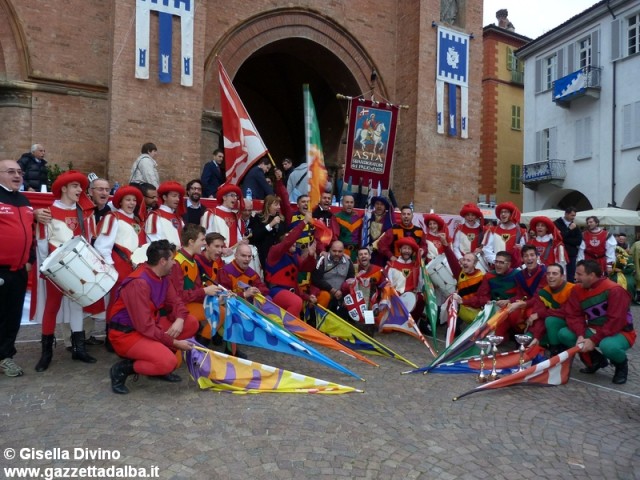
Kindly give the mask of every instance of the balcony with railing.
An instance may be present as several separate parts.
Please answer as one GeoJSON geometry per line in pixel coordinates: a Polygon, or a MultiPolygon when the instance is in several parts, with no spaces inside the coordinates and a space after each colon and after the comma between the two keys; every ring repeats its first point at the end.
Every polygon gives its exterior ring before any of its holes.
{"type": "Polygon", "coordinates": [[[587,66],[553,82],[553,101],[559,106],[569,108],[572,101],[584,97],[599,98],[601,87],[601,70],[599,67],[587,66]]]}
{"type": "Polygon", "coordinates": [[[550,160],[523,165],[522,183],[528,188],[535,190],[540,184],[550,183],[561,187],[566,176],[565,160],[552,159],[554,160],[550,160]]]}
{"type": "Polygon", "coordinates": [[[524,72],[522,71],[515,70],[511,70],[511,82],[516,84],[523,85],[524,83],[524,72]]]}

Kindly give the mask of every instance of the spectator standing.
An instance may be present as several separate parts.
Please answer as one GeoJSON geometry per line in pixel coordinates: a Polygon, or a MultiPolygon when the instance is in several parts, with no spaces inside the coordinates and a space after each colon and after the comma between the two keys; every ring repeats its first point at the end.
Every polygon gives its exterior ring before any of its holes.
{"type": "Polygon", "coordinates": [[[130,184],[136,184],[149,183],[153,185],[157,188],[160,184],[159,174],[158,172],[156,158],[158,150],[154,143],[145,143],[141,149],[141,154],[134,163],[131,170],[130,184]]]}
{"type": "Polygon", "coordinates": [[[42,185],[48,186],[48,175],[47,162],[44,158],[45,154],[45,148],[40,144],[32,144],[30,152],[24,153],[18,161],[19,166],[22,170],[24,178],[23,182],[25,191],[41,191],[42,185]]]}
{"type": "Polygon", "coordinates": [[[203,190],[202,194],[204,198],[215,198],[219,187],[225,182],[225,172],[223,171],[224,153],[221,149],[217,149],[213,151],[213,159],[205,164],[202,172],[201,179],[203,190]]]}
{"type": "Polygon", "coordinates": [[[242,190],[244,197],[249,198],[263,200],[267,195],[271,195],[274,193],[272,185],[267,184],[266,175],[270,170],[272,165],[268,157],[263,157],[258,163],[258,164],[251,168],[244,178],[242,185],[242,190]],[[248,194],[250,189],[251,195],[248,194]]]}

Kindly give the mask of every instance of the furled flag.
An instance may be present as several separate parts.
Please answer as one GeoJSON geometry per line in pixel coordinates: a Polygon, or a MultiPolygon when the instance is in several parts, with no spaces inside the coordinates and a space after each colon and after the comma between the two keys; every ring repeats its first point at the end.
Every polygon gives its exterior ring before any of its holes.
{"type": "Polygon", "coordinates": [[[445,83],[448,88],[448,132],[449,136],[458,136],[457,87],[460,87],[461,106],[460,115],[460,122],[461,138],[468,138],[468,117],[469,43],[470,37],[466,34],[438,25],[437,36],[437,61],[436,84],[437,133],[444,134],[445,127],[444,97],[445,83]]]}
{"type": "Polygon", "coordinates": [[[319,127],[315,108],[308,84],[304,84],[303,90],[305,129],[306,158],[308,169],[309,193],[309,210],[312,211],[320,202],[321,195],[326,189],[327,180],[328,176],[324,161],[319,127]]]}
{"type": "Polygon", "coordinates": [[[397,359],[417,368],[416,365],[369,336],[354,326],[350,324],[332,312],[319,305],[315,306],[316,323],[317,329],[326,334],[337,339],[352,349],[367,353],[380,355],[397,359]]]}
{"type": "Polygon", "coordinates": [[[268,153],[267,149],[232,83],[219,59],[218,60],[221,110],[222,114],[225,156],[226,182],[233,185],[239,185],[245,173],[259,160],[268,153]]]}
{"type": "Polygon", "coordinates": [[[463,397],[479,391],[494,389],[510,386],[521,385],[555,386],[567,383],[570,377],[571,364],[576,353],[581,350],[582,345],[577,345],[543,362],[533,365],[526,369],[493,381],[479,386],[458,396],[453,399],[455,401],[463,397]]]}
{"type": "Polygon", "coordinates": [[[437,310],[438,309],[436,296],[434,287],[424,263],[422,259],[420,261],[423,280],[423,292],[425,299],[425,314],[429,322],[431,328],[434,346],[437,344],[436,328],[438,319],[437,310]]]}
{"type": "Polygon", "coordinates": [[[445,362],[449,362],[460,359],[468,358],[477,354],[479,349],[475,346],[475,341],[480,340],[487,336],[502,321],[508,316],[508,311],[506,308],[494,313],[495,307],[495,302],[489,302],[475,319],[450,346],[443,351],[431,364],[409,372],[403,373],[416,373],[421,372],[428,373],[439,364],[445,362]]]}
{"type": "Polygon", "coordinates": [[[193,350],[184,352],[185,362],[191,376],[198,384],[200,388],[239,394],[258,393],[303,393],[338,394],[363,391],[354,388],[295,373],[290,371],[208,350],[195,343],[193,350]]]}
{"type": "MultiPolygon", "coordinates": [[[[479,373],[481,360],[479,356],[475,356],[467,359],[438,364],[430,373],[454,374],[465,373],[479,373]]],[[[496,356],[496,370],[501,375],[514,373],[519,369],[520,351],[515,349],[514,351],[499,353],[496,356]]],[[[523,361],[527,368],[532,365],[538,364],[546,359],[543,357],[544,348],[538,345],[525,349],[523,361]]],[[[489,356],[485,356],[484,363],[484,369],[485,373],[492,368],[492,360],[489,356]]]]}
{"type": "Polygon", "coordinates": [[[385,285],[380,292],[380,299],[378,303],[379,317],[379,330],[386,333],[395,331],[405,333],[414,337],[421,341],[429,350],[431,354],[435,357],[436,353],[425,337],[423,335],[402,301],[391,285],[385,285]]]}
{"type": "Polygon", "coordinates": [[[286,330],[274,323],[260,312],[256,307],[237,297],[229,297],[226,304],[226,316],[224,324],[224,340],[234,343],[257,347],[301,357],[320,363],[362,380],[362,377],[329,358],[295,337],[286,330]]]}
{"type": "Polygon", "coordinates": [[[441,308],[446,312],[447,330],[445,340],[445,348],[450,346],[454,341],[457,322],[458,314],[458,302],[454,298],[454,293],[446,299],[441,308]]]}
{"type": "Polygon", "coordinates": [[[304,322],[262,295],[259,294],[254,297],[254,303],[256,307],[260,309],[263,314],[278,325],[283,327],[292,334],[303,340],[335,350],[374,366],[380,366],[367,358],[352,350],[304,322]]]}

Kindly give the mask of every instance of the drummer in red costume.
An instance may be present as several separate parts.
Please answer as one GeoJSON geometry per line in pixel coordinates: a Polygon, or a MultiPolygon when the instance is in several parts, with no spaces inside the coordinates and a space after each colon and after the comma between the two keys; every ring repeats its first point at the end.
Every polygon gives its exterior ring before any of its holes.
{"type": "Polygon", "coordinates": [[[482,243],[484,232],[484,220],[482,212],[475,204],[470,203],[463,205],[459,215],[464,219],[463,223],[459,224],[454,232],[452,250],[456,258],[461,261],[464,254],[469,253],[477,254],[482,252],[482,243]]]}
{"type": "Polygon", "coordinates": [[[241,200],[241,190],[237,186],[231,185],[225,185],[217,190],[217,205],[214,210],[208,209],[201,218],[201,225],[205,228],[207,233],[216,232],[224,236],[227,242],[227,248],[234,248],[238,242],[242,240],[242,236],[238,219],[238,211],[242,209],[241,200]]]}
{"type": "Polygon", "coordinates": [[[583,233],[583,239],[578,251],[577,261],[584,260],[595,260],[600,266],[604,276],[608,275],[612,270],[615,259],[615,248],[617,244],[615,237],[605,229],[602,229],[599,225],[599,220],[596,216],[591,216],[586,219],[587,228],[583,233]]]}
{"type": "MultiPolygon", "coordinates": [[[[83,173],[73,170],[68,170],[58,176],[52,186],[52,192],[55,200],[49,209],[51,214],[51,222],[47,224],[38,223],[36,236],[39,260],[39,265],[51,253],[66,241],[81,234],[89,242],[95,233],[94,205],[85,192],[88,186],[88,179],[83,173]]],[[[97,360],[89,355],[86,349],[82,307],[71,299],[64,297],[62,293],[49,279],[45,280],[41,278],[38,282],[38,292],[36,318],[42,319],[42,355],[35,368],[39,372],[45,371],[49,366],[52,359],[56,318],[63,303],[65,304],[62,310],[63,321],[70,324],[72,335],[72,359],[94,364],[97,360]]]]}
{"type": "Polygon", "coordinates": [[[308,272],[314,271],[316,260],[315,242],[311,243],[308,248],[301,251],[296,249],[296,242],[302,234],[306,226],[313,222],[312,213],[307,211],[302,222],[298,222],[295,228],[282,237],[281,241],[270,248],[265,267],[266,281],[270,288],[269,292],[274,302],[296,317],[300,317],[304,300],[315,304],[318,300],[314,295],[301,291],[297,280],[299,271],[308,272]]]}
{"type": "Polygon", "coordinates": [[[535,231],[536,237],[529,239],[528,244],[533,245],[536,249],[538,253],[540,263],[548,266],[553,263],[559,263],[565,270],[568,258],[560,232],[552,220],[547,217],[541,216],[537,216],[530,220],[529,230],[535,231]]]}
{"type": "Polygon", "coordinates": [[[141,265],[129,276],[123,282],[121,287],[116,294],[115,302],[109,312],[110,321],[109,338],[116,353],[124,359],[113,365],[110,371],[112,389],[114,393],[123,394],[130,393],[125,383],[127,377],[134,373],[156,377],[169,382],[181,382],[180,376],[172,373],[178,365],[175,350],[189,351],[193,346],[186,340],[194,335],[198,329],[198,322],[189,312],[173,287],[169,278],[175,262],[174,258],[175,246],[166,240],[151,242],[147,251],[147,262],[141,265]],[[160,311],[168,312],[166,316],[161,316],[160,311]]]}
{"type": "Polygon", "coordinates": [[[448,240],[448,236],[444,219],[438,215],[433,213],[424,215],[424,221],[427,228],[426,232],[424,236],[427,249],[426,252],[427,263],[438,255],[443,254],[445,250],[441,235],[444,234],[448,240]]]}
{"type": "Polygon", "coordinates": [[[399,240],[406,238],[412,238],[415,244],[424,251],[426,250],[424,239],[424,232],[422,228],[413,224],[413,210],[408,206],[401,206],[401,224],[395,224],[383,234],[378,243],[378,250],[387,260],[394,261],[400,257],[400,247],[399,240]]]}
{"type": "Polygon", "coordinates": [[[179,183],[175,181],[167,181],[160,184],[158,190],[160,207],[150,212],[145,224],[145,230],[148,238],[151,242],[163,239],[167,240],[178,247],[181,246],[180,234],[184,226],[183,217],[186,208],[183,199],[185,192],[184,187],[179,183]]]}
{"type": "Polygon", "coordinates": [[[506,202],[498,205],[495,210],[496,215],[498,218],[498,225],[489,229],[484,236],[483,252],[486,259],[489,264],[494,264],[497,252],[502,251],[506,251],[511,255],[512,259],[511,266],[516,267],[522,264],[520,250],[527,241],[527,235],[525,230],[519,226],[520,218],[520,211],[512,202],[506,202]]]}

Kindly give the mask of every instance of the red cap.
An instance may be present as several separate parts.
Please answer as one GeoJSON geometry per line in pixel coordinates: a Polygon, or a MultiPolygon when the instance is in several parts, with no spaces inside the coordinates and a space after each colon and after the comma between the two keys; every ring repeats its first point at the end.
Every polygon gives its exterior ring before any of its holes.
{"type": "Polygon", "coordinates": [[[144,201],[142,193],[138,188],[131,186],[125,186],[118,189],[114,195],[112,202],[115,208],[120,208],[122,200],[126,195],[132,195],[136,198],[137,206],[142,205],[144,201]]]}
{"type": "Polygon", "coordinates": [[[477,205],[472,203],[467,203],[469,204],[464,204],[461,210],[460,211],[460,216],[464,217],[468,214],[470,213],[475,215],[482,221],[484,220],[482,212],[477,205]]]}
{"type": "Polygon", "coordinates": [[[62,173],[57,177],[52,186],[52,193],[56,199],[60,199],[62,194],[61,188],[66,185],[73,182],[77,182],[81,185],[83,192],[88,188],[89,184],[87,176],[80,172],[75,170],[69,170],[62,173]]]}
{"type": "Polygon", "coordinates": [[[231,193],[236,193],[239,201],[242,199],[242,192],[238,186],[230,184],[225,184],[217,189],[216,197],[218,205],[222,205],[224,196],[231,193]]]}
{"type": "Polygon", "coordinates": [[[500,211],[504,209],[511,211],[511,221],[516,224],[520,224],[520,217],[521,213],[517,206],[511,202],[504,202],[498,205],[497,204],[495,211],[496,217],[500,218],[500,211]]]}
{"type": "Polygon", "coordinates": [[[445,223],[443,218],[438,215],[433,213],[429,213],[424,215],[424,221],[427,228],[428,230],[428,225],[429,221],[435,221],[438,225],[438,231],[444,231],[445,229],[445,223]]]}
{"type": "MultiPolygon", "coordinates": [[[[179,182],[173,181],[167,181],[161,183],[157,189],[159,198],[158,199],[159,204],[162,205],[163,201],[162,196],[171,192],[175,192],[179,193],[181,197],[185,196],[185,189],[179,182]]],[[[181,217],[183,216],[186,211],[185,203],[182,198],[181,199],[175,213],[181,217]]]]}
{"type": "Polygon", "coordinates": [[[417,253],[419,249],[419,248],[413,237],[403,237],[397,241],[397,246],[399,250],[402,246],[407,246],[411,247],[413,251],[417,253]]]}

